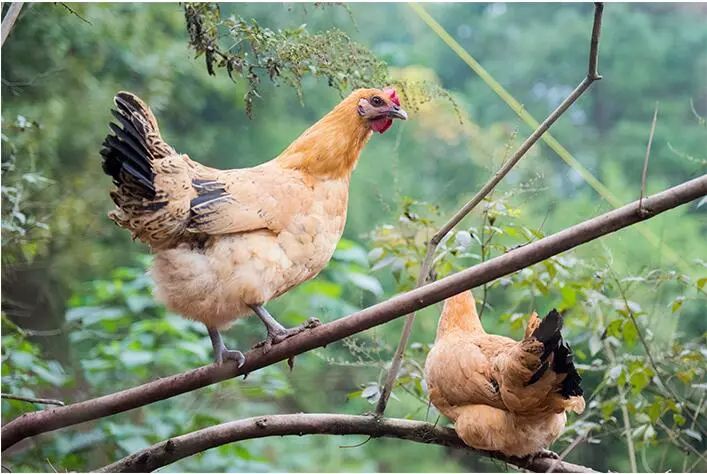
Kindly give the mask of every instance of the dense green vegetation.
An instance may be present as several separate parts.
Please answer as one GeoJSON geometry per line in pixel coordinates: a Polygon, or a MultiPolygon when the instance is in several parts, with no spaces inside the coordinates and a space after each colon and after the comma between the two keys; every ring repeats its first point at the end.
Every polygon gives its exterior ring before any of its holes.
{"type": "MultiPolygon", "coordinates": [[[[110,179],[102,173],[98,152],[109,122],[112,97],[117,90],[131,90],[147,100],[157,115],[165,138],[177,149],[208,165],[226,168],[249,166],[272,158],[354,86],[388,80],[402,86],[413,109],[411,119],[371,139],[353,176],[346,236],[323,274],[269,305],[287,326],[315,315],[326,322],[413,287],[427,239],[438,225],[477,190],[531,130],[406,4],[236,4],[222,5],[220,18],[236,29],[235,41],[257,41],[265,55],[283,58],[276,75],[240,50],[227,62],[206,56],[207,43],[194,40],[194,13],[177,4],[120,4],[28,4],[2,50],[2,393],[80,401],[211,362],[211,348],[204,328],[167,312],[151,298],[148,250],[108,220],[110,179]],[[324,44],[337,56],[328,61],[317,54],[324,44]],[[341,51],[353,51],[355,60],[342,62],[341,51]]],[[[576,441],[566,459],[601,470],[682,471],[706,471],[707,425],[705,418],[707,339],[707,250],[705,205],[693,203],[475,290],[487,330],[519,338],[529,311],[566,310],[568,337],[579,359],[588,405],[585,415],[570,418],[567,431],[553,448],[560,452],[576,441]]],[[[637,199],[653,108],[659,109],[647,181],[649,194],[704,173],[707,162],[707,11],[703,5],[608,5],[605,10],[599,69],[604,76],[552,129],[553,136],[622,203],[637,199]]],[[[230,420],[269,413],[328,412],[360,414],[371,410],[403,323],[399,320],[298,358],[294,372],[282,364],[143,408],[49,434],[8,451],[2,463],[13,471],[91,470],[167,437],[230,420]]],[[[592,5],[433,4],[424,8],[539,121],[585,76],[592,5]]],[[[486,201],[444,243],[436,271],[440,277],[610,209],[611,205],[545,144],[537,145],[486,201]]],[[[391,440],[342,439],[330,437],[266,438],[225,446],[174,464],[167,471],[421,471],[507,470],[507,466],[461,452],[391,440]]],[[[435,422],[439,415],[427,405],[421,366],[434,336],[439,305],[420,312],[403,370],[386,414],[435,422]]],[[[238,322],[226,335],[230,346],[246,348],[264,337],[262,324],[252,319],[238,322]]],[[[2,399],[2,423],[42,406],[2,399]]],[[[226,49],[232,39],[223,34],[210,38],[226,49]]]]}

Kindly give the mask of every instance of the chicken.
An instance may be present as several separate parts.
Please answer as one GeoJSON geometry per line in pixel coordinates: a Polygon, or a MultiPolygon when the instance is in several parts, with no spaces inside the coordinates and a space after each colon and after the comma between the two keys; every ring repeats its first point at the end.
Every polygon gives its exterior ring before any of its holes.
{"type": "Polygon", "coordinates": [[[252,168],[221,170],[204,166],[177,152],[162,138],[156,119],[149,108],[135,94],[119,92],[114,99],[117,110],[112,111],[119,124],[112,123],[101,152],[104,172],[111,176],[116,187],[110,194],[117,208],[108,215],[118,225],[129,230],[133,237],[147,243],[155,255],[151,271],[156,287],[156,297],[171,310],[206,325],[213,347],[216,364],[230,358],[240,367],[246,362],[243,353],[225,348],[219,331],[228,327],[237,319],[255,313],[267,328],[266,351],[270,346],[319,323],[314,318],[299,327],[286,329],[265,310],[265,304],[303,282],[315,277],[329,261],[342,234],[346,219],[350,177],[362,149],[374,131],[384,133],[395,119],[407,119],[394,89],[361,89],[353,92],[329,113],[307,130],[276,158],[252,168]]]}
{"type": "Polygon", "coordinates": [[[471,292],[464,292],[446,300],[439,323],[435,342],[426,360],[425,375],[431,403],[443,414],[454,422],[457,434],[468,445],[477,449],[500,452],[507,455],[521,457],[547,454],[546,449],[559,435],[566,424],[566,411],[583,412],[585,404],[580,377],[572,361],[572,352],[561,336],[562,316],[554,309],[541,321],[534,312],[531,316],[523,340],[519,342],[507,337],[487,334],[481,325],[471,292]]]}

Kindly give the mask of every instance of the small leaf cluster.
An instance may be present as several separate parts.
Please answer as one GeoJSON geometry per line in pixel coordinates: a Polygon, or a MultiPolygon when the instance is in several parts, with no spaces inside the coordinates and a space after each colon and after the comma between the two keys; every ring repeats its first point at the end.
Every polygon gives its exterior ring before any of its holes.
{"type": "Polygon", "coordinates": [[[2,233],[3,263],[30,262],[43,251],[50,234],[41,193],[52,181],[36,170],[36,146],[41,134],[40,124],[19,114],[14,120],[8,121],[3,117],[1,181],[0,191],[2,195],[2,233]]]}
{"type": "Polygon", "coordinates": [[[258,87],[264,78],[276,83],[282,82],[294,88],[301,98],[302,92],[302,80],[307,75],[325,78],[329,85],[341,93],[349,89],[385,85],[387,77],[387,67],[384,63],[364,47],[354,41],[341,30],[332,29],[319,33],[310,33],[304,25],[290,29],[275,30],[259,25],[254,19],[248,20],[234,16],[222,18],[219,5],[211,3],[185,3],[184,10],[190,46],[195,50],[198,57],[203,55],[208,73],[214,76],[216,68],[224,68],[231,79],[241,78],[247,80],[248,88],[244,98],[247,112],[251,116],[254,98],[259,97],[258,87]],[[231,46],[225,47],[220,40],[226,36],[231,46]]]}

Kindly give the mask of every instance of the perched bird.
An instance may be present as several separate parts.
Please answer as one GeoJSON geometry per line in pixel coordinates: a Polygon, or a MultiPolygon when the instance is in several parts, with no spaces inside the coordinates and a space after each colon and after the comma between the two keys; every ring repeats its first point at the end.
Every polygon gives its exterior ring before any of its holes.
{"type": "Polygon", "coordinates": [[[156,296],[170,309],[190,319],[203,322],[208,329],[217,364],[228,358],[242,366],[246,360],[240,351],[226,349],[218,331],[231,325],[234,320],[255,313],[267,328],[266,348],[317,324],[314,319],[298,327],[286,329],[265,310],[265,304],[299,284],[316,276],[329,261],[342,234],[346,219],[350,177],[361,151],[373,132],[385,133],[395,119],[407,119],[394,89],[358,89],[293,142],[275,159],[251,168],[221,170],[207,167],[174,150],[162,137],[155,116],[142,100],[127,91],[115,95],[116,110],[111,111],[119,124],[112,123],[101,152],[104,172],[111,176],[116,187],[110,194],[117,208],[108,215],[116,223],[150,246],[155,255],[151,273],[156,285],[156,296]]]}
{"type": "Polygon", "coordinates": [[[435,342],[426,360],[425,373],[431,403],[443,414],[454,421],[457,434],[468,445],[477,449],[499,452],[517,457],[552,455],[546,448],[559,436],[565,425],[567,411],[582,412],[585,406],[580,377],[573,363],[571,350],[561,337],[562,316],[554,309],[541,321],[534,312],[531,316],[523,340],[519,342],[506,337],[488,334],[484,330],[479,319],[471,292],[464,292],[446,300],[439,323],[435,342]]]}

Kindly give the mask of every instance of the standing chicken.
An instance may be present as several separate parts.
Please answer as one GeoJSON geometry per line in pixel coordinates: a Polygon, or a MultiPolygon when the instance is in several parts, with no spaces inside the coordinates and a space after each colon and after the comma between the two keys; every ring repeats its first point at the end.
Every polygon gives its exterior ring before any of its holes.
{"type": "Polygon", "coordinates": [[[111,196],[117,207],[108,217],[150,246],[156,256],[151,271],[156,285],[156,296],[170,309],[190,319],[201,321],[207,326],[217,364],[228,358],[242,366],[246,359],[240,351],[226,349],[218,331],[229,326],[236,319],[255,312],[267,328],[266,348],[317,324],[317,319],[287,330],[269,314],[264,305],[299,284],[316,276],[329,261],[342,234],[346,218],[350,176],[362,149],[374,131],[383,133],[390,127],[394,118],[407,119],[394,89],[361,89],[355,91],[319,121],[307,130],[275,159],[251,168],[220,170],[204,166],[177,152],[163,140],[152,111],[135,95],[122,91],[114,98],[117,109],[112,111],[120,124],[109,124],[113,133],[106,137],[101,151],[104,171],[111,176],[116,187],[111,196]]]}
{"type": "Polygon", "coordinates": [[[561,336],[562,316],[554,309],[541,321],[534,312],[531,316],[523,340],[519,342],[506,337],[487,334],[481,325],[471,292],[465,292],[446,300],[440,320],[435,343],[426,360],[425,371],[431,403],[443,414],[455,422],[455,431],[466,444],[477,449],[501,452],[510,456],[544,455],[550,453],[545,450],[560,434],[566,423],[566,411],[583,412],[585,404],[580,385],[581,379],[574,366],[570,349],[561,336]]]}

